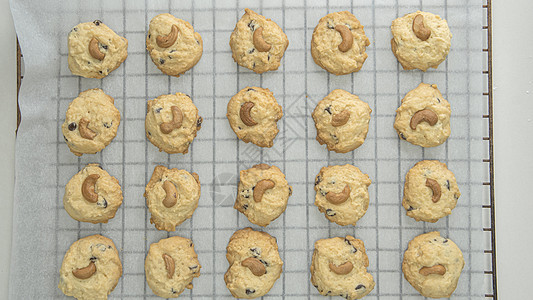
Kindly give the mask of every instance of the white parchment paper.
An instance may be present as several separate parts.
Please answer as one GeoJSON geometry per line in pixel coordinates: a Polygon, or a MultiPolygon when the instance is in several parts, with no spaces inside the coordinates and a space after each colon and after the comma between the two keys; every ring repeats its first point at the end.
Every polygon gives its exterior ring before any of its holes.
{"type": "Polygon", "coordinates": [[[453,299],[483,298],[484,243],[481,226],[482,182],[486,176],[481,162],[484,145],[482,141],[482,6],[475,0],[421,1],[266,0],[262,1],[138,1],[10,0],[25,63],[25,75],[20,93],[22,121],[17,140],[13,252],[9,294],[11,299],[66,299],[57,287],[63,254],[79,238],[98,233],[112,238],[119,249],[125,272],[109,298],[134,299],[156,298],[144,281],[144,259],[150,244],[168,236],[179,235],[193,239],[202,267],[201,276],[194,280],[194,288],[183,293],[182,298],[232,298],[222,279],[227,267],[225,248],[232,232],[253,225],[233,208],[239,171],[261,162],[278,165],[295,191],[284,214],[265,229],[277,239],[281,256],[285,263],[283,274],[265,298],[323,299],[310,283],[309,267],[314,243],[317,239],[351,234],[364,241],[370,261],[369,270],[376,280],[377,286],[366,299],[417,299],[422,297],[405,280],[401,272],[401,261],[408,242],[418,234],[436,229],[457,243],[464,253],[466,264],[453,299]],[[393,19],[418,9],[434,12],[447,19],[453,35],[451,53],[438,69],[425,72],[402,70],[390,50],[390,25],[393,19]],[[69,152],[60,130],[69,101],[88,88],[101,88],[113,97],[122,117],[117,138],[100,153],[79,158],[69,152]],[[368,59],[359,73],[343,76],[331,75],[315,65],[310,54],[310,39],[318,20],[327,13],[342,10],[352,11],[364,26],[371,42],[368,59]],[[404,177],[408,169],[421,159],[437,159],[446,162],[457,178],[462,195],[452,215],[434,224],[419,223],[407,217],[401,205],[404,177]],[[443,146],[426,149],[399,140],[392,126],[396,110],[402,97],[421,82],[436,83],[452,107],[452,135],[443,146]],[[317,102],[337,87],[357,94],[373,109],[368,136],[363,146],[345,155],[329,152],[315,140],[316,133],[311,113],[317,102]],[[202,185],[202,197],[193,217],[171,233],[156,230],[150,222],[142,191],[157,164],[198,172],[202,185]],[[327,221],[314,205],[313,180],[322,166],[351,163],[370,175],[370,208],[357,225],[342,227],[327,221]],[[104,79],[86,79],[71,75],[67,65],[67,34],[77,23],[100,20],[129,40],[129,55],[124,64],[104,79]],[[144,126],[147,100],[176,91],[191,95],[204,122],[187,155],[161,153],[145,139],[144,126]],[[258,75],[234,64],[228,42],[231,32],[247,6],[278,23],[287,34],[290,44],[278,71],[258,75]],[[204,40],[204,56],[193,69],[179,78],[165,76],[151,62],[145,50],[145,36],[150,19],[166,11],[193,24],[204,40]],[[76,222],[64,211],[62,199],[66,182],[86,164],[98,162],[113,176],[119,178],[125,201],[109,224],[97,225],[76,222]],[[238,141],[225,118],[227,101],[240,89],[253,85],[269,88],[283,107],[284,116],[278,124],[280,131],[272,148],[264,149],[238,141]]]}

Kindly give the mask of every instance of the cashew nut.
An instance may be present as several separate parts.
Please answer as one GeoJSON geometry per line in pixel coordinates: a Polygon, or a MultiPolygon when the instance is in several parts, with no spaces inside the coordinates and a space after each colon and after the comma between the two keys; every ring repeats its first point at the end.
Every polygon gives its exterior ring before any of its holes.
{"type": "Polygon", "coordinates": [[[163,188],[166,194],[166,196],[162,202],[165,207],[169,208],[173,206],[177,203],[177,191],[176,187],[172,182],[167,180],[163,182],[163,188]]]}
{"type": "Polygon", "coordinates": [[[412,130],[416,130],[417,125],[422,122],[426,122],[430,124],[432,126],[436,124],[438,120],[438,117],[436,113],[429,109],[422,109],[424,110],[417,111],[412,117],[410,122],[410,126],[412,130]]]}
{"type": "Polygon", "coordinates": [[[96,174],[92,174],[88,176],[87,176],[83,182],[82,185],[81,189],[83,197],[88,201],[92,203],[96,203],[98,199],[98,195],[95,191],[95,186],[96,182],[100,177],[100,175],[96,174]]]}
{"type": "Polygon", "coordinates": [[[241,264],[243,266],[249,268],[252,273],[256,276],[261,276],[265,274],[266,273],[266,269],[263,263],[258,259],[253,257],[249,257],[242,261],[241,264]]]}
{"type": "Polygon", "coordinates": [[[269,189],[272,189],[275,185],[274,181],[267,179],[263,179],[257,183],[253,191],[253,197],[255,202],[261,202],[264,192],[269,189]]]}
{"type": "Polygon", "coordinates": [[[338,127],[343,125],[346,124],[350,117],[350,112],[346,109],[345,108],[342,112],[335,114],[332,117],[331,125],[335,127],[338,127]]]}
{"type": "Polygon", "coordinates": [[[93,140],[96,135],[97,135],[95,132],[88,128],[89,122],[90,121],[85,118],[82,118],[79,122],[79,129],[80,135],[81,137],[86,139],[93,140]]]}
{"type": "Polygon", "coordinates": [[[340,25],[335,25],[335,30],[339,32],[342,38],[342,42],[340,43],[338,47],[341,52],[346,52],[352,48],[354,38],[350,30],[347,26],[338,24],[340,25]]]}
{"type": "Polygon", "coordinates": [[[337,193],[333,192],[328,192],[325,197],[329,202],[335,205],[338,205],[344,203],[349,197],[351,191],[349,186],[346,184],[342,192],[337,193]]]}
{"type": "Polygon", "coordinates": [[[259,27],[254,31],[253,36],[253,43],[255,48],[260,52],[266,52],[270,50],[271,49],[271,45],[267,43],[266,42],[263,38],[263,27],[259,27]]]}
{"type": "Polygon", "coordinates": [[[161,255],[165,263],[165,265],[167,272],[167,276],[170,280],[172,278],[175,272],[175,264],[174,259],[170,256],[167,254],[165,253],[161,255]]]}
{"type": "Polygon", "coordinates": [[[167,48],[173,45],[175,42],[177,38],[179,29],[176,25],[172,25],[171,30],[169,34],[165,36],[160,35],[156,37],[156,42],[159,47],[163,48],[167,48]]]}
{"type": "Polygon", "coordinates": [[[423,41],[425,41],[429,38],[431,34],[431,30],[424,25],[424,19],[423,15],[419,14],[417,14],[413,20],[412,27],[412,29],[414,33],[417,37],[423,41]]]}
{"type": "Polygon", "coordinates": [[[266,164],[262,163],[263,164],[258,164],[253,166],[253,168],[256,168],[262,170],[266,170],[270,168],[270,166],[266,164]]]}
{"type": "Polygon", "coordinates": [[[350,273],[353,268],[353,264],[349,261],[337,266],[332,263],[329,263],[329,266],[330,270],[339,275],[345,275],[349,273],[350,273]]]}
{"type": "Polygon", "coordinates": [[[167,134],[171,132],[175,129],[180,128],[182,125],[183,119],[183,115],[181,109],[177,106],[172,106],[171,109],[172,117],[173,117],[171,121],[160,124],[160,129],[162,133],[167,134]]]}
{"type": "Polygon", "coordinates": [[[76,278],[83,279],[87,279],[91,277],[97,270],[95,265],[94,262],[91,261],[87,267],[81,268],[76,269],[72,271],[72,273],[76,278]]]}
{"type": "Polygon", "coordinates": [[[433,274],[444,275],[446,272],[446,268],[442,265],[438,264],[440,265],[435,265],[431,267],[424,267],[419,270],[419,273],[424,276],[429,276],[427,275],[433,274]]]}
{"type": "Polygon", "coordinates": [[[102,60],[104,59],[106,54],[101,52],[99,48],[99,43],[97,39],[93,37],[90,42],[89,45],[89,52],[92,57],[101,61],[102,60]]]}
{"type": "Polygon", "coordinates": [[[435,203],[439,201],[441,196],[441,188],[439,184],[436,180],[429,178],[427,178],[426,181],[426,186],[430,188],[432,191],[433,192],[432,201],[435,203]]]}
{"type": "Polygon", "coordinates": [[[241,106],[239,115],[243,123],[248,126],[252,126],[257,125],[257,123],[251,116],[251,109],[256,105],[252,102],[246,102],[241,106]]]}

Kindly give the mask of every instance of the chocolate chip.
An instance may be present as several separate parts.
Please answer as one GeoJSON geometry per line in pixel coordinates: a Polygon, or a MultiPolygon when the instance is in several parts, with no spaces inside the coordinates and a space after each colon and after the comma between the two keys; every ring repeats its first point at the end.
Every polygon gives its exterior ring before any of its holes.
{"type": "Polygon", "coordinates": [[[446,187],[449,191],[450,189],[450,183],[448,179],[446,182],[446,187]]]}
{"type": "Polygon", "coordinates": [[[401,139],[406,140],[406,137],[402,134],[404,133],[401,133],[399,134],[401,139]]]}
{"type": "Polygon", "coordinates": [[[253,48],[247,52],[250,54],[252,54],[255,50],[255,48],[253,48]]]}
{"type": "Polygon", "coordinates": [[[151,38],[151,34],[149,34],[148,36],[149,40],[151,38]]]}
{"type": "Polygon", "coordinates": [[[258,260],[267,267],[270,265],[265,261],[261,259],[258,260]]]}
{"type": "Polygon", "coordinates": [[[329,21],[327,24],[327,28],[330,29],[334,29],[335,28],[329,21]]]}
{"type": "Polygon", "coordinates": [[[159,59],[160,64],[164,64],[165,62],[165,60],[161,58],[160,61],[159,59]]]}
{"type": "Polygon", "coordinates": [[[201,117],[200,116],[197,120],[196,126],[199,128],[199,126],[200,128],[203,122],[203,118],[201,117]]]}
{"type": "Polygon", "coordinates": [[[253,20],[248,23],[248,26],[253,32],[255,28],[255,24],[253,24],[253,20]]]}
{"type": "Polygon", "coordinates": [[[173,294],[177,294],[178,292],[172,288],[171,289],[171,293],[173,294]]]}
{"type": "Polygon", "coordinates": [[[78,31],[77,27],[74,27],[72,30],[72,31],[77,32],[78,31]]]}
{"type": "Polygon", "coordinates": [[[443,243],[447,243],[448,241],[448,239],[444,239],[443,243]]]}
{"type": "Polygon", "coordinates": [[[246,204],[245,204],[241,207],[245,210],[248,209],[248,205],[246,204]]]}
{"type": "Polygon", "coordinates": [[[199,46],[200,42],[199,39],[198,41],[197,39],[196,41],[199,46]]]}
{"type": "Polygon", "coordinates": [[[192,270],[196,269],[199,267],[196,265],[194,266],[189,266],[189,269],[192,270]]]}
{"type": "Polygon", "coordinates": [[[147,132],[149,136],[151,136],[151,132],[147,131],[149,132],[147,132]]]}
{"type": "Polygon", "coordinates": [[[162,107],[159,107],[154,109],[155,113],[160,113],[162,109],[162,107]]]}
{"type": "Polygon", "coordinates": [[[360,284],[356,286],[355,290],[357,290],[361,289],[366,288],[366,286],[362,284],[360,284]]]}
{"type": "Polygon", "coordinates": [[[454,199],[457,200],[459,199],[459,196],[456,194],[454,194],[454,199]]]}
{"type": "Polygon", "coordinates": [[[254,61],[252,68],[253,69],[254,69],[256,65],[254,61]]]}
{"type": "Polygon", "coordinates": [[[411,211],[415,209],[411,206],[409,206],[409,209],[408,207],[407,211],[411,211]]]}
{"type": "Polygon", "coordinates": [[[105,198],[104,198],[102,202],[97,202],[97,206],[104,207],[102,208],[107,208],[108,204],[108,203],[105,198]]]}
{"type": "Polygon", "coordinates": [[[77,129],[77,124],[74,122],[73,122],[69,124],[68,127],[69,131],[73,131],[77,129]]]}
{"type": "Polygon", "coordinates": [[[70,141],[63,135],[64,140],[67,142],[70,141]]]}
{"type": "Polygon", "coordinates": [[[96,20],[92,22],[97,26],[98,26],[103,22],[99,20],[96,20]]]}
{"type": "Polygon", "coordinates": [[[256,90],[252,88],[249,88],[248,87],[247,92],[252,91],[256,91],[256,90]]]}
{"type": "Polygon", "coordinates": [[[441,100],[441,99],[437,97],[437,100],[440,104],[441,100]]]}
{"type": "Polygon", "coordinates": [[[112,126],[112,121],[111,124],[104,122],[103,125],[105,128],[111,128],[112,126]]]}
{"type": "Polygon", "coordinates": [[[168,53],[173,53],[177,51],[178,50],[172,50],[168,53]]]}
{"type": "Polygon", "coordinates": [[[316,177],[315,182],[315,186],[319,184],[322,180],[321,176],[320,175],[316,177]]]}
{"type": "Polygon", "coordinates": [[[97,259],[97,257],[92,256],[90,259],[91,262],[95,262],[97,259]]]}
{"type": "Polygon", "coordinates": [[[187,97],[191,99],[191,96],[187,94],[185,94],[187,97]]]}
{"type": "Polygon", "coordinates": [[[103,74],[103,72],[101,71],[99,71],[99,74],[103,74]]]}
{"type": "Polygon", "coordinates": [[[269,61],[271,57],[270,53],[269,55],[268,53],[267,60],[269,61]]]}
{"type": "Polygon", "coordinates": [[[331,106],[327,106],[324,110],[327,112],[331,115],[332,114],[331,110],[331,106]]]}
{"type": "Polygon", "coordinates": [[[87,61],[88,65],[90,65],[92,63],[89,61],[87,61]]]}
{"type": "Polygon", "coordinates": [[[102,45],[102,48],[106,50],[108,49],[108,46],[106,45],[102,45]]]}
{"type": "Polygon", "coordinates": [[[255,289],[253,289],[247,288],[245,291],[246,294],[249,295],[255,293],[255,289]]]}
{"type": "Polygon", "coordinates": [[[292,187],[289,186],[289,196],[291,196],[293,191],[292,192],[292,187]]]}
{"type": "Polygon", "coordinates": [[[261,255],[261,250],[256,248],[250,248],[250,252],[251,251],[253,256],[256,257],[260,255],[261,255]]]}
{"type": "Polygon", "coordinates": [[[335,213],[332,209],[326,209],[326,215],[329,216],[334,216],[336,215],[336,211],[335,213]]]}
{"type": "Polygon", "coordinates": [[[357,251],[357,249],[353,246],[349,240],[345,238],[344,240],[346,244],[351,246],[352,248],[352,253],[356,253],[357,251]]]}

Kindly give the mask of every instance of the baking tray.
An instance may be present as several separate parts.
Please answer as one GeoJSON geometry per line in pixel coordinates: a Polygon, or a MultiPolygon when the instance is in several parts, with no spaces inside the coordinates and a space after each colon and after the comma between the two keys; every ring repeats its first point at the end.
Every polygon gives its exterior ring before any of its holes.
{"type": "MultiPolygon", "coordinates": [[[[483,117],[486,121],[487,125],[487,134],[483,139],[487,144],[487,148],[488,158],[482,161],[488,165],[488,180],[482,184],[487,187],[488,191],[487,203],[482,206],[484,215],[487,219],[489,224],[483,227],[483,230],[486,234],[490,244],[484,251],[485,255],[488,256],[490,262],[484,272],[488,278],[486,278],[490,283],[486,288],[485,298],[498,299],[497,289],[496,258],[495,217],[494,202],[495,204],[494,187],[493,130],[493,104],[492,81],[492,7],[492,0],[486,0],[485,4],[481,4],[486,14],[485,24],[482,28],[486,34],[485,45],[482,50],[486,55],[486,64],[483,72],[486,82],[486,91],[482,93],[487,102],[487,110],[483,117]]],[[[23,56],[17,39],[17,91],[19,91],[23,77],[23,56]]],[[[18,96],[17,98],[17,131],[21,120],[21,114],[18,105],[18,96]]]]}

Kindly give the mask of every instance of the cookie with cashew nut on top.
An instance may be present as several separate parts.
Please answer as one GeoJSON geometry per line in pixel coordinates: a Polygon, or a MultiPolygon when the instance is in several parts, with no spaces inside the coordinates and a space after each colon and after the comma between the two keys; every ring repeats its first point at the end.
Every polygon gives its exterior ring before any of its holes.
{"type": "Polygon", "coordinates": [[[250,9],[246,8],[245,13],[237,23],[234,30],[231,35],[229,44],[231,48],[234,60],[241,66],[260,74],[268,71],[277,70],[280,65],[280,62],[289,44],[286,34],[283,31],[275,22],[256,13],[250,9]]]}
{"type": "Polygon", "coordinates": [[[82,23],[75,26],[70,32],[68,36],[68,65],[72,74],[88,78],[105,78],[109,73],[118,68],[127,57],[128,40],[120,36],[104,24],[98,19],[93,22],[82,23]]]}
{"type": "Polygon", "coordinates": [[[442,237],[439,232],[434,231],[417,236],[409,242],[408,247],[403,256],[402,270],[405,278],[422,296],[433,298],[447,298],[451,296],[455,290],[465,263],[460,249],[452,240],[442,237]]]}
{"type": "Polygon", "coordinates": [[[238,186],[238,190],[234,208],[245,215],[251,223],[261,226],[266,226],[276,219],[285,211],[289,198],[292,193],[292,188],[288,183],[284,175],[278,167],[265,164],[260,164],[252,167],[252,168],[240,171],[240,180],[238,186]]]}
{"type": "Polygon", "coordinates": [[[369,127],[370,115],[372,111],[367,103],[359,99],[359,97],[341,89],[336,89],[318,103],[312,114],[317,132],[316,140],[321,144],[326,144],[328,150],[340,153],[345,153],[353,150],[361,146],[365,141],[369,127]]]}
{"type": "Polygon", "coordinates": [[[329,221],[342,225],[356,225],[356,222],[364,216],[369,206],[369,197],[368,188],[371,183],[369,176],[363,173],[356,167],[351,164],[323,167],[315,179],[315,187],[316,195],[314,204],[318,207],[319,211],[324,214],[329,221]]]}
{"type": "Polygon", "coordinates": [[[435,160],[424,160],[415,164],[407,173],[405,179],[403,199],[402,204],[406,211],[407,216],[413,218],[417,221],[422,221],[434,223],[440,219],[451,214],[456,205],[461,194],[458,187],[454,174],[447,168],[446,164],[435,160]]]}
{"type": "Polygon", "coordinates": [[[150,21],[148,34],[146,38],[146,48],[153,62],[164,74],[172,76],[178,77],[196,65],[202,56],[203,50],[203,42],[199,33],[195,32],[193,27],[189,22],[179,19],[172,15],[167,13],[163,13],[156,16],[150,21]]]}
{"type": "Polygon", "coordinates": [[[151,214],[150,222],[153,223],[158,230],[175,231],[175,227],[181,224],[187,219],[191,218],[193,213],[197,207],[200,196],[201,187],[198,175],[195,173],[190,173],[184,170],[174,169],[169,169],[160,165],[155,167],[152,176],[145,189],[144,195],[149,210],[151,214]]]}
{"type": "Polygon", "coordinates": [[[106,223],[115,216],[116,212],[122,203],[123,197],[122,191],[119,182],[116,178],[111,176],[97,164],[89,164],[70,179],[65,188],[65,193],[63,199],[64,208],[71,217],[77,221],[95,223],[106,223]]]}
{"type": "Polygon", "coordinates": [[[145,121],[145,127],[146,135],[150,142],[160,150],[170,154],[175,153],[187,153],[190,145],[201,126],[203,119],[198,114],[198,110],[189,95],[181,93],[162,95],[153,100],[149,100],[147,104],[147,113],[145,121]]]}
{"type": "Polygon", "coordinates": [[[116,286],[122,274],[122,266],[117,249],[112,240],[101,235],[92,235],[80,239],[74,242],[66,252],[59,272],[60,276],[58,288],[67,296],[72,296],[80,300],[106,299],[116,286]]]}
{"type": "Polygon", "coordinates": [[[326,239],[321,239],[315,242],[315,246],[312,258],[312,263],[310,268],[311,274],[311,282],[322,296],[340,296],[350,300],[362,298],[371,292],[375,286],[375,283],[372,276],[366,269],[369,265],[369,261],[365,249],[363,241],[347,235],[345,238],[337,237],[326,239]]]}
{"type": "Polygon", "coordinates": [[[311,42],[311,53],[315,63],[326,71],[336,75],[344,75],[359,71],[362,67],[368,55],[365,48],[371,44],[364,31],[364,27],[354,15],[347,11],[343,11],[329,14],[320,19],[318,24],[314,29],[311,42]]]}
{"type": "Polygon", "coordinates": [[[283,262],[279,255],[276,238],[265,232],[257,231],[250,228],[247,228],[236,231],[231,237],[227,247],[226,257],[230,266],[224,276],[225,283],[228,289],[234,297],[239,298],[251,299],[260,297],[266,295],[280,276],[282,271],[283,262]]]}
{"type": "Polygon", "coordinates": [[[85,154],[94,154],[104,149],[115,137],[121,120],[120,113],[114,105],[114,99],[110,96],[106,94],[100,89],[90,89],[80,93],[69,105],[66,113],[66,117],[62,127],[62,133],[67,145],[72,153],[78,156],[85,154]]]}
{"type": "Polygon", "coordinates": [[[421,83],[418,87],[408,92],[401,102],[400,106],[397,110],[394,126],[400,138],[415,145],[426,147],[434,147],[443,144],[451,134],[450,124],[451,108],[449,103],[442,95],[435,84],[429,84],[421,83]]]}
{"type": "Polygon", "coordinates": [[[246,87],[232,97],[227,106],[227,117],[231,127],[239,139],[247,143],[251,142],[256,145],[262,147],[272,147],[274,138],[276,137],[279,131],[277,126],[277,122],[283,116],[282,107],[280,106],[270,90],[257,87],[246,87]]]}
{"type": "Polygon", "coordinates": [[[393,53],[402,66],[404,70],[418,69],[425,71],[430,68],[437,68],[446,58],[450,49],[452,35],[446,21],[439,16],[428,12],[417,11],[417,12],[407,14],[393,21],[391,27],[393,37],[391,41],[391,48],[393,53]]]}
{"type": "Polygon", "coordinates": [[[176,298],[186,289],[193,289],[192,279],[200,276],[200,272],[201,266],[194,248],[193,242],[189,239],[177,236],[162,239],[156,243],[151,244],[145,260],[145,274],[148,285],[157,296],[164,298],[176,298]]]}

